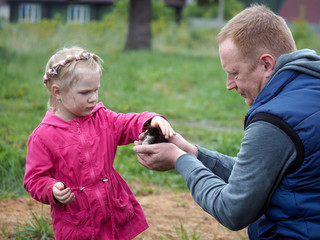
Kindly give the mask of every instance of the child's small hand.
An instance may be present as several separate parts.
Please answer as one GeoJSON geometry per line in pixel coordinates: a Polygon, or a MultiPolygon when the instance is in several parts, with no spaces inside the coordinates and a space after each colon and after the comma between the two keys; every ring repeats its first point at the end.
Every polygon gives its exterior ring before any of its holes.
{"type": "Polygon", "coordinates": [[[73,194],[70,189],[71,188],[65,188],[64,184],[62,182],[58,182],[53,185],[53,194],[55,199],[59,202],[63,204],[71,203],[75,198],[74,192],[73,194]]]}
{"type": "Polygon", "coordinates": [[[162,133],[166,139],[168,139],[176,134],[172,127],[171,126],[168,121],[163,118],[159,116],[157,116],[153,118],[151,122],[151,126],[154,127],[160,128],[162,133]]]}

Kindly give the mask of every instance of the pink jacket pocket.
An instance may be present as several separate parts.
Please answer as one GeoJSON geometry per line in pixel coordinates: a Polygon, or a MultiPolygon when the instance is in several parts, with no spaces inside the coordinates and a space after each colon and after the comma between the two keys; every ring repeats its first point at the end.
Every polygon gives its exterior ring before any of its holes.
{"type": "Polygon", "coordinates": [[[86,195],[81,192],[74,191],[76,197],[74,201],[68,204],[63,205],[55,207],[53,216],[54,226],[54,230],[56,239],[76,239],[78,240],[91,239],[92,229],[91,225],[91,221],[89,213],[89,206],[86,195]]]}
{"type": "Polygon", "coordinates": [[[128,193],[125,191],[123,190],[119,192],[118,198],[116,198],[112,199],[112,203],[114,214],[115,223],[116,227],[120,227],[124,225],[130,221],[133,218],[134,214],[134,209],[129,197],[128,193]]]}

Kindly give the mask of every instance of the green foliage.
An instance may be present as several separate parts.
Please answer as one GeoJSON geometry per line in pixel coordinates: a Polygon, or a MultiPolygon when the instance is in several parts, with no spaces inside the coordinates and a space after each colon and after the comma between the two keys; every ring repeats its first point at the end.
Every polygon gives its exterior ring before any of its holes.
{"type": "MultiPolygon", "coordinates": [[[[46,21],[35,24],[8,24],[1,30],[0,49],[0,72],[2,86],[0,90],[0,106],[2,114],[0,121],[1,138],[0,143],[0,187],[0,196],[21,196],[25,192],[22,185],[25,168],[26,148],[28,137],[41,121],[45,113],[49,94],[42,84],[42,78],[45,66],[52,53],[64,46],[78,45],[96,53],[102,57],[104,70],[100,92],[100,99],[109,108],[117,112],[134,112],[151,111],[158,112],[168,117],[177,131],[183,134],[188,140],[207,146],[213,146],[232,154],[236,153],[236,142],[241,142],[242,122],[241,118],[247,109],[242,99],[235,92],[225,93],[225,74],[220,66],[214,39],[218,30],[189,28],[184,22],[179,26],[169,23],[167,30],[154,36],[154,51],[123,52],[125,33],[122,28],[110,27],[108,22],[91,22],[83,26],[77,25],[61,25],[58,20],[46,21]],[[227,129],[231,126],[235,127],[235,138],[227,129]],[[225,134],[235,140],[223,140],[225,134]]],[[[184,180],[174,171],[162,173],[150,171],[139,165],[131,145],[119,147],[114,166],[127,181],[138,181],[142,183],[142,191],[154,191],[153,188],[168,187],[175,189],[186,189],[184,180]]],[[[109,19],[117,19],[118,13],[113,12],[109,19]]],[[[117,26],[125,26],[125,20],[119,22],[117,26]]]]}
{"type": "Polygon", "coordinates": [[[309,23],[302,19],[297,19],[292,27],[292,33],[296,43],[297,49],[309,48],[311,49],[318,50],[318,54],[320,49],[319,34],[313,29],[309,23]]]}
{"type": "Polygon", "coordinates": [[[0,237],[4,237],[6,239],[26,240],[31,239],[52,240],[55,240],[51,222],[51,218],[47,216],[46,217],[42,207],[42,210],[39,217],[38,215],[37,215],[31,211],[32,216],[32,220],[26,220],[22,223],[18,221],[16,226],[16,230],[12,233],[8,233],[4,227],[2,230],[2,234],[0,234],[0,237]]]}
{"type": "MultiPolygon", "coordinates": [[[[185,18],[191,17],[204,18],[217,18],[218,12],[218,5],[216,1],[212,0],[208,0],[200,4],[195,3],[187,5],[184,10],[183,14],[185,18]]],[[[224,19],[227,20],[231,19],[234,16],[244,8],[244,4],[240,1],[236,0],[226,0],[224,6],[224,19]]]]}
{"type": "Polygon", "coordinates": [[[160,19],[164,19],[167,23],[171,21],[174,21],[175,17],[175,14],[173,8],[168,7],[165,5],[165,1],[161,0],[152,0],[152,21],[156,21],[160,19]]]}
{"type": "Polygon", "coordinates": [[[216,40],[215,38],[218,31],[217,29],[199,28],[189,27],[186,22],[182,21],[181,25],[171,24],[167,27],[166,31],[154,37],[153,42],[153,49],[159,51],[176,55],[176,54],[180,54],[188,56],[196,56],[205,57],[209,56],[211,57],[217,55],[217,45],[215,44],[216,40]]]}
{"type": "MultiPolygon", "coordinates": [[[[180,221],[180,228],[176,227],[173,228],[175,229],[178,239],[181,240],[198,240],[202,239],[200,234],[199,236],[198,233],[195,231],[191,234],[183,225],[180,221]]],[[[168,237],[165,237],[161,236],[160,238],[164,240],[173,240],[177,238],[168,237]]]]}
{"type": "Polygon", "coordinates": [[[127,0],[116,0],[112,6],[112,9],[110,13],[106,14],[102,22],[104,22],[107,24],[107,28],[116,30],[119,26],[123,27],[123,24],[127,24],[127,22],[129,14],[129,1],[127,0]]]}
{"type": "Polygon", "coordinates": [[[217,17],[218,9],[218,5],[214,4],[208,5],[210,6],[204,5],[199,5],[195,3],[191,3],[184,8],[183,14],[184,18],[194,17],[203,18],[213,18],[217,17]]]}
{"type": "Polygon", "coordinates": [[[240,1],[236,0],[225,0],[225,3],[224,8],[225,6],[224,13],[224,19],[227,20],[231,19],[233,17],[238,13],[241,11],[245,8],[244,4],[240,1]]]}
{"type": "Polygon", "coordinates": [[[22,180],[24,176],[25,162],[25,147],[20,146],[15,143],[11,142],[5,143],[1,141],[0,144],[0,180],[1,178],[0,185],[0,196],[4,196],[9,197],[13,195],[20,195],[24,193],[22,186],[23,183],[22,180]]]}
{"type": "Polygon", "coordinates": [[[112,6],[113,10],[112,9],[112,14],[119,16],[119,20],[121,15],[125,19],[127,19],[129,14],[129,0],[117,0],[117,2],[116,0],[112,6]]]}
{"type": "MultiPolygon", "coordinates": [[[[133,112],[152,111],[160,113],[167,117],[176,131],[195,144],[233,156],[237,154],[243,134],[242,125],[244,115],[248,108],[241,97],[234,92],[227,93],[225,87],[225,74],[220,66],[215,39],[219,29],[193,28],[182,22],[179,26],[173,23],[172,9],[165,8],[162,1],[153,1],[153,18],[152,22],[153,40],[153,51],[122,52],[127,32],[128,0],[117,0],[114,5],[113,10],[100,21],[92,21],[83,26],[77,25],[63,25],[61,16],[57,16],[52,20],[44,20],[36,24],[5,24],[0,29],[0,77],[1,81],[0,96],[0,197],[15,197],[24,195],[23,182],[27,141],[28,137],[44,116],[49,95],[42,83],[45,65],[52,53],[64,46],[78,45],[96,53],[104,59],[104,71],[100,93],[100,99],[109,108],[117,112],[133,112]]],[[[115,167],[127,182],[141,182],[141,188],[135,189],[136,193],[151,193],[162,187],[180,190],[186,190],[184,179],[176,171],[158,172],[147,170],[139,164],[131,145],[119,147],[115,161],[115,167]]],[[[38,237],[33,238],[53,239],[49,219],[42,215],[33,215],[33,220],[19,225],[16,232],[9,235],[3,230],[1,235],[9,239],[31,239],[36,231],[38,237]]],[[[293,27],[293,35],[299,48],[311,48],[320,51],[318,36],[305,21],[297,21],[293,27]]],[[[191,235],[181,224],[180,228],[175,228],[179,239],[201,239],[195,231],[191,235]]],[[[239,9],[234,2],[234,8],[227,10],[231,16],[235,14],[231,9],[239,9]]],[[[226,4],[226,9],[231,5],[226,4]]]]}
{"type": "Polygon", "coordinates": [[[162,0],[153,0],[152,3],[152,14],[151,25],[152,33],[153,35],[157,35],[165,32],[168,28],[170,24],[170,23],[174,22],[175,16],[173,8],[170,8],[166,6],[164,1],[162,0]]]}
{"type": "Polygon", "coordinates": [[[216,18],[218,13],[218,5],[214,4],[212,4],[208,6],[202,6],[195,3],[194,4],[190,4],[185,7],[183,14],[185,18],[191,17],[206,18],[216,18]]]}
{"type": "MultiPolygon", "coordinates": [[[[242,136],[242,121],[247,108],[242,98],[235,92],[225,92],[225,74],[220,65],[214,38],[220,29],[193,28],[182,22],[179,26],[169,22],[170,12],[163,19],[159,13],[167,11],[160,1],[154,1],[153,7],[163,9],[154,16],[154,21],[168,26],[154,31],[153,42],[153,51],[122,52],[126,36],[127,19],[121,14],[126,11],[128,1],[118,1],[111,13],[107,17],[108,21],[93,21],[83,26],[77,25],[63,25],[57,16],[55,20],[44,20],[36,24],[7,24],[0,31],[0,76],[2,85],[0,89],[0,108],[1,112],[0,125],[0,197],[21,196],[25,192],[22,185],[25,166],[26,145],[28,137],[44,116],[49,94],[42,84],[42,78],[46,62],[53,52],[64,46],[78,45],[96,53],[104,59],[104,71],[100,93],[100,99],[109,108],[117,112],[132,112],[153,111],[166,115],[176,130],[193,143],[233,156],[238,152],[242,136]]],[[[166,187],[185,189],[184,180],[174,171],[163,173],[150,171],[139,165],[131,145],[119,148],[114,165],[127,181],[138,181],[142,183],[142,191],[152,191],[153,187],[166,187]]],[[[317,35],[305,21],[297,21],[293,27],[293,34],[299,48],[311,48],[319,51],[320,47],[317,35]]]]}

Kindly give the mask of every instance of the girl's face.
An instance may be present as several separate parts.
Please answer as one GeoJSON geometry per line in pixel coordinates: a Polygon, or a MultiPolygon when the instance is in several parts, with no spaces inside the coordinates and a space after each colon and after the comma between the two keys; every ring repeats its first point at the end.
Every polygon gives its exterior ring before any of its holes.
{"type": "Polygon", "coordinates": [[[98,101],[98,90],[100,87],[100,73],[97,71],[93,71],[86,68],[78,68],[78,76],[79,78],[77,82],[65,92],[63,90],[61,93],[61,99],[56,110],[55,114],[65,120],[68,121],[78,117],[87,116],[91,114],[93,109],[98,101]]]}

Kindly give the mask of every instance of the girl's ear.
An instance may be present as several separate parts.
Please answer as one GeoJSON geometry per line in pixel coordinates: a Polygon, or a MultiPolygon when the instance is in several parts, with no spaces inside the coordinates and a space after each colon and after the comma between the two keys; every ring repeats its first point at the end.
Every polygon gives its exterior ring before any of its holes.
{"type": "Polygon", "coordinates": [[[54,83],[51,87],[51,93],[57,100],[61,99],[61,90],[59,85],[55,84],[54,83]]]}

